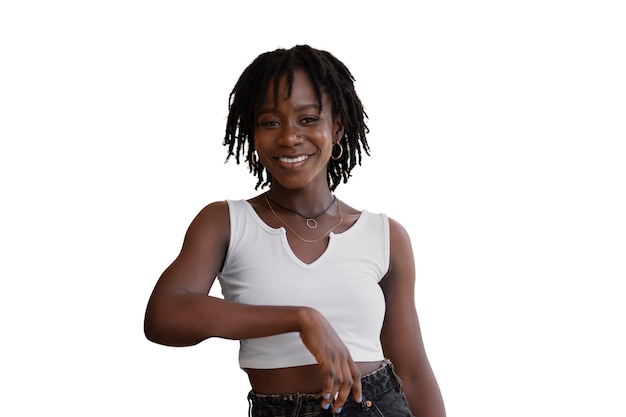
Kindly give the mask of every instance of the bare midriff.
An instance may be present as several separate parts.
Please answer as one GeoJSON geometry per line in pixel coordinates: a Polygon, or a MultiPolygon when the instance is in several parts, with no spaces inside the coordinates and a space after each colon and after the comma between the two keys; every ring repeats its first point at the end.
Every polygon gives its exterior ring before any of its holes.
{"type": "MultiPolygon", "coordinates": [[[[321,368],[317,365],[302,366],[271,369],[253,369],[247,368],[243,370],[247,373],[251,384],[252,390],[258,394],[275,394],[308,393],[317,394],[321,393],[324,383],[321,368]]],[[[374,362],[356,362],[362,377],[374,372],[380,368],[382,361],[374,362]]]]}

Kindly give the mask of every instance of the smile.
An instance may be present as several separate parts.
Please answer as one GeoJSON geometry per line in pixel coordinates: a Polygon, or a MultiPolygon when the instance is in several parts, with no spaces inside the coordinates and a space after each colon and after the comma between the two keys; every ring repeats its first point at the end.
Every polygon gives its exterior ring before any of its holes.
{"type": "Polygon", "coordinates": [[[296,163],[301,162],[307,159],[308,159],[309,156],[307,155],[304,155],[293,158],[283,157],[278,157],[278,159],[280,162],[287,163],[296,163]]]}

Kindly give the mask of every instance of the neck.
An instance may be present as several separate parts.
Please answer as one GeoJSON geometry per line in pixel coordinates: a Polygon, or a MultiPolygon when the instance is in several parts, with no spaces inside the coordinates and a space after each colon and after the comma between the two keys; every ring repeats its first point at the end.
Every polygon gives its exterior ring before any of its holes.
{"type": "Polygon", "coordinates": [[[288,190],[278,186],[273,186],[266,194],[269,199],[284,207],[297,212],[305,216],[312,216],[323,211],[328,208],[331,203],[335,198],[328,187],[317,190],[288,190]]]}

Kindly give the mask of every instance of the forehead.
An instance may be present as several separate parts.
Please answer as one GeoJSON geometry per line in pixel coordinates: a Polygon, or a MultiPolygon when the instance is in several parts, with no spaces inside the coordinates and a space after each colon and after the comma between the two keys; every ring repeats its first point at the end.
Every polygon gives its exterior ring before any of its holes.
{"type": "Polygon", "coordinates": [[[295,102],[308,103],[308,104],[315,103],[322,107],[329,104],[329,98],[321,86],[319,89],[319,94],[316,90],[315,86],[307,72],[301,69],[297,69],[293,71],[293,78],[290,80],[287,73],[281,74],[276,84],[275,77],[271,79],[266,88],[261,103],[263,108],[274,108],[284,101],[291,100],[295,102]]]}

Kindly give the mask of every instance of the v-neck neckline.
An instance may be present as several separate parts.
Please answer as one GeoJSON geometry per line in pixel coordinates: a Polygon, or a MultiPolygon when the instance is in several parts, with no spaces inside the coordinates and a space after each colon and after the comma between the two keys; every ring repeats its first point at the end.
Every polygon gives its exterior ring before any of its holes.
{"type": "Polygon", "coordinates": [[[265,230],[273,234],[280,234],[282,245],[289,257],[297,264],[305,268],[311,268],[324,260],[330,253],[334,244],[335,239],[343,237],[352,232],[353,229],[357,228],[362,221],[363,215],[368,212],[366,210],[362,210],[354,223],[347,229],[340,233],[335,233],[331,231],[328,235],[329,240],[327,245],[323,252],[309,264],[296,255],[288,241],[287,232],[286,228],[282,226],[275,228],[267,224],[258,214],[250,202],[246,200],[242,200],[257,223],[265,230]]]}

